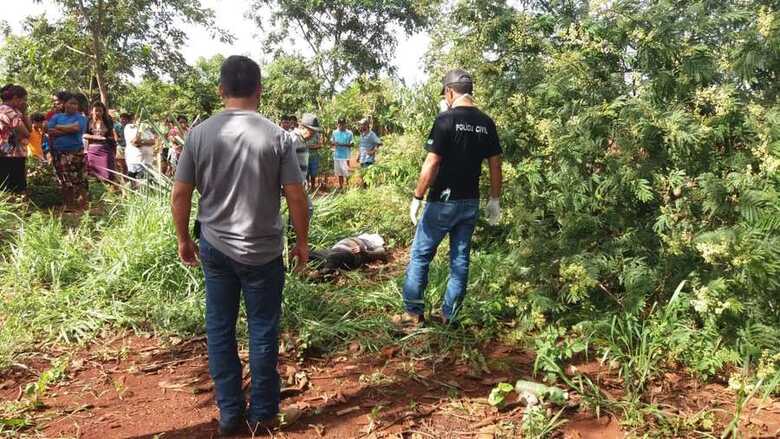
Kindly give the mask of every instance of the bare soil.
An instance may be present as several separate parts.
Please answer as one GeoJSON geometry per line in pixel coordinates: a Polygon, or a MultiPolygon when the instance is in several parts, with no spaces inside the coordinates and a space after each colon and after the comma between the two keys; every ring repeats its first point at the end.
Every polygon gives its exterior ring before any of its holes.
{"type": "MultiPolygon", "coordinates": [[[[413,437],[456,437],[472,435],[506,421],[521,421],[522,410],[499,412],[487,404],[486,396],[496,383],[530,375],[533,356],[501,346],[490,347],[487,351],[495,370],[490,373],[478,372],[450,358],[416,359],[399,357],[398,348],[390,347],[376,354],[364,354],[355,343],[348,352],[329,358],[310,359],[300,362],[293,354],[281,356],[279,371],[285,382],[283,406],[294,405],[305,410],[305,416],[279,437],[304,438],[413,437]]],[[[73,355],[66,379],[49,390],[45,398],[46,407],[37,414],[39,432],[46,437],[113,438],[215,438],[217,413],[206,362],[205,340],[200,338],[163,345],[160,340],[127,336],[100,344],[73,355]]],[[[35,381],[36,375],[48,367],[48,361],[37,359],[25,366],[12,368],[0,381],[5,383],[0,395],[4,399],[16,399],[27,382],[35,381]]],[[[576,438],[622,437],[616,423],[607,417],[599,421],[582,414],[569,425],[571,432],[583,425],[576,438]]],[[[245,370],[247,385],[250,378],[245,370]]]]}
{"type": "MultiPolygon", "coordinates": [[[[305,410],[303,418],[284,432],[256,432],[256,436],[295,438],[404,438],[517,437],[524,408],[516,404],[500,412],[487,403],[486,397],[497,383],[532,378],[533,355],[502,345],[487,346],[483,353],[488,360],[488,367],[479,370],[453,357],[416,359],[401,356],[397,347],[389,346],[377,354],[364,353],[356,342],[348,351],[326,358],[313,358],[300,361],[293,352],[280,356],[279,372],[285,381],[283,406],[295,406],[305,410]]],[[[208,371],[204,338],[168,340],[122,335],[70,355],[67,378],[49,389],[44,398],[46,406],[35,414],[37,430],[25,431],[27,435],[51,438],[211,438],[217,436],[217,412],[208,371]]],[[[658,389],[658,405],[679,414],[693,414],[705,408],[722,407],[725,421],[733,411],[734,397],[720,384],[696,385],[687,377],[676,375],[666,379],[667,387],[658,389]]],[[[564,414],[567,422],[555,436],[571,439],[621,438],[626,436],[614,415],[602,412],[599,418],[577,403],[578,395],[573,395],[571,407],[564,414]]],[[[20,399],[22,388],[50,366],[49,359],[62,353],[50,353],[48,358],[33,358],[4,372],[0,377],[0,400],[20,399]]],[[[764,438],[777,437],[780,430],[780,402],[770,401],[761,406],[753,403],[743,416],[742,431],[749,437],[764,438]]],[[[609,371],[593,362],[576,366],[595,380],[609,393],[619,394],[619,380],[609,371]]],[[[250,381],[245,369],[245,385],[250,381]]],[[[249,431],[241,437],[253,437],[249,431]]]]}

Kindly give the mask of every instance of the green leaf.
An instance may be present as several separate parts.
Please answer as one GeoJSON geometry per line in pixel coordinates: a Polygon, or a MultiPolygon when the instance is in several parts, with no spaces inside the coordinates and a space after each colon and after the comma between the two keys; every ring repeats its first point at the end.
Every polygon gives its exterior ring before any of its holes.
{"type": "Polygon", "coordinates": [[[514,391],[515,387],[508,383],[500,383],[492,389],[489,395],[488,400],[489,404],[496,407],[500,407],[504,405],[507,396],[514,391]]]}

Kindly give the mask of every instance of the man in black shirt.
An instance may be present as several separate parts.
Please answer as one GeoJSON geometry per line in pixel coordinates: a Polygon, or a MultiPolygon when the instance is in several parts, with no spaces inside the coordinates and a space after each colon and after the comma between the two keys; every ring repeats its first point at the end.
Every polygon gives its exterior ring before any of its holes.
{"type": "Polygon", "coordinates": [[[495,226],[500,218],[501,168],[501,150],[495,124],[492,119],[475,106],[472,95],[473,83],[471,76],[463,70],[455,69],[445,74],[442,93],[450,109],[437,116],[425,147],[428,152],[418,182],[410,208],[411,221],[417,226],[403,292],[406,313],[395,317],[395,322],[406,327],[421,325],[424,321],[424,292],[427,285],[429,265],[445,235],[450,235],[450,275],[442,309],[442,321],[447,324],[454,319],[464,296],[468,279],[469,257],[471,239],[479,212],[479,180],[483,160],[488,159],[490,172],[490,199],[487,206],[488,221],[495,226]],[[418,224],[417,215],[426,191],[428,191],[428,201],[418,224]]]}

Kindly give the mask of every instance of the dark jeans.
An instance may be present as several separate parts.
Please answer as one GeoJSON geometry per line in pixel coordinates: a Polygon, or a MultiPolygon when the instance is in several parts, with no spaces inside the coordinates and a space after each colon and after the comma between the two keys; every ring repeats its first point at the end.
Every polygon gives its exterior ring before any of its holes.
{"type": "Polygon", "coordinates": [[[242,367],[238,355],[236,337],[236,323],[239,311],[240,294],[243,290],[249,331],[249,361],[251,372],[251,394],[249,408],[246,418],[251,422],[270,419],[278,413],[280,398],[280,382],[277,370],[279,325],[281,313],[282,292],[285,278],[285,268],[281,257],[264,265],[258,266],[245,265],[232,260],[201,238],[200,243],[200,256],[206,284],[206,324],[209,370],[215,385],[216,400],[220,411],[220,422],[232,422],[241,419],[245,414],[246,404],[242,388],[242,367]]]}
{"type": "Polygon", "coordinates": [[[454,319],[465,295],[468,278],[471,239],[479,212],[479,200],[454,200],[445,202],[428,202],[418,223],[412,247],[403,290],[403,297],[406,310],[410,313],[424,315],[424,294],[428,282],[429,266],[436,253],[438,246],[446,235],[450,235],[450,274],[442,308],[443,317],[454,319]]]}

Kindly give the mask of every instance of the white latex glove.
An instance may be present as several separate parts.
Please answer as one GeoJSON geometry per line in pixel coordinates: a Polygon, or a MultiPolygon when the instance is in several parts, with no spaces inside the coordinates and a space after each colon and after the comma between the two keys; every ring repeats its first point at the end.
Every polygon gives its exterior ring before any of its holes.
{"type": "Polygon", "coordinates": [[[422,201],[416,198],[413,198],[409,211],[410,218],[413,224],[413,225],[417,225],[417,220],[418,222],[417,216],[422,203],[422,201]]]}
{"type": "Polygon", "coordinates": [[[500,202],[498,198],[490,198],[489,203],[488,201],[486,212],[487,210],[487,219],[489,224],[494,226],[498,224],[499,220],[500,220],[501,214],[500,202]]]}

